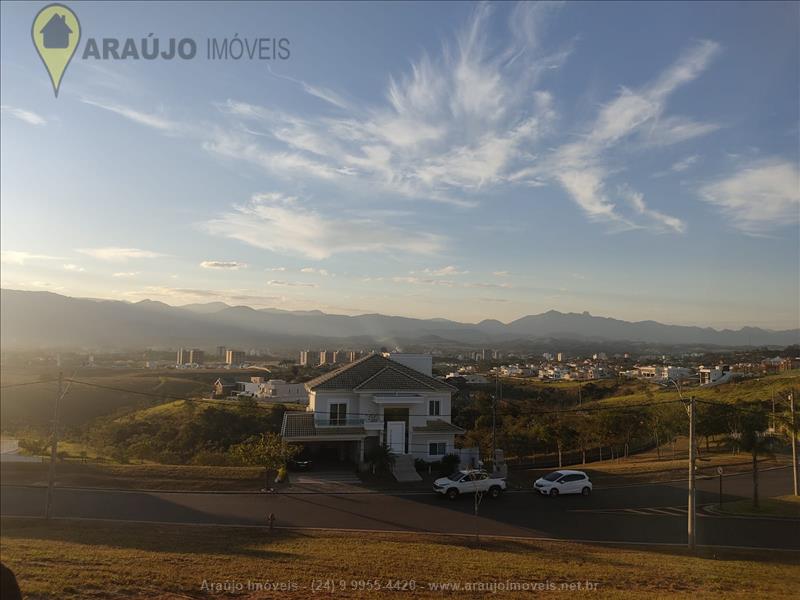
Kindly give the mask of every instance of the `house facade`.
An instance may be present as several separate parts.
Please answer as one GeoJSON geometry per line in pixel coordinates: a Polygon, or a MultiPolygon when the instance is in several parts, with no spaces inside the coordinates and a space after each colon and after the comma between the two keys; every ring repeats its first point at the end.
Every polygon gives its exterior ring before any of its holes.
{"type": "Polygon", "coordinates": [[[285,380],[273,379],[268,380],[263,377],[252,377],[247,381],[238,381],[228,378],[218,378],[213,385],[213,393],[216,398],[247,397],[263,402],[307,404],[308,396],[304,384],[287,383],[285,380]]]}
{"type": "MultiPolygon", "coordinates": [[[[306,412],[286,412],[281,433],[286,441],[301,443],[309,454],[331,456],[363,466],[370,449],[385,443],[396,456],[433,462],[455,451],[455,437],[465,431],[451,423],[451,395],[457,389],[403,362],[402,355],[391,359],[379,354],[372,354],[305,383],[309,404],[306,412]]],[[[409,363],[420,368],[416,358],[409,363]]]]}

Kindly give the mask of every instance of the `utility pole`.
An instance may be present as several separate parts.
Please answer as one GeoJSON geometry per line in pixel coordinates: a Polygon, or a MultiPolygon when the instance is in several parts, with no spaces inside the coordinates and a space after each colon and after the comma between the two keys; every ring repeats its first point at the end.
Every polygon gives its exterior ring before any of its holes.
{"type": "MultiPolygon", "coordinates": [[[[499,369],[496,373],[496,388],[495,393],[492,399],[492,470],[493,474],[497,472],[496,457],[496,407],[500,391],[499,369]]],[[[476,511],[477,509],[477,503],[476,505],[476,511]]]]}
{"type": "Polygon", "coordinates": [[[791,419],[790,436],[791,434],[792,457],[793,487],[793,492],[795,496],[798,496],[798,471],[797,448],[797,437],[794,402],[794,391],[789,393],[791,419]]]}
{"type": "Polygon", "coordinates": [[[46,497],[45,514],[46,519],[51,519],[52,510],[57,454],[59,419],[59,407],[62,396],[63,372],[59,372],[58,381],[58,386],[54,410],[52,435],[51,444],[51,452],[49,470],[49,479],[46,497]]]}
{"type": "Polygon", "coordinates": [[[687,529],[688,547],[690,551],[694,551],[695,547],[696,523],[696,513],[695,464],[696,459],[695,444],[695,410],[696,404],[694,395],[690,399],[688,408],[689,420],[689,479],[688,502],[688,514],[687,529]]]}

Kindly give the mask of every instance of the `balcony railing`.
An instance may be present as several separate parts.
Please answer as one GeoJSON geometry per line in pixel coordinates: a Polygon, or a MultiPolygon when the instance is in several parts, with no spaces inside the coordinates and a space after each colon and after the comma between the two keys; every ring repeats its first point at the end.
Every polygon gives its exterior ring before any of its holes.
{"type": "Polygon", "coordinates": [[[359,427],[364,425],[364,418],[342,417],[333,417],[325,415],[315,416],[315,427],[359,427]]]}

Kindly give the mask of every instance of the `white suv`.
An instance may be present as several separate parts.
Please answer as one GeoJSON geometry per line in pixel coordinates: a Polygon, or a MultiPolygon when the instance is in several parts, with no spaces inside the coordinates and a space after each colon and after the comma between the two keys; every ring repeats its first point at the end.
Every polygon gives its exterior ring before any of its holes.
{"type": "Polygon", "coordinates": [[[557,496],[560,494],[581,494],[588,497],[592,492],[593,486],[585,472],[570,470],[559,470],[537,479],[534,485],[535,490],[544,495],[557,496]]]}
{"type": "Polygon", "coordinates": [[[486,471],[478,470],[463,470],[455,472],[449,476],[437,479],[433,485],[433,491],[439,494],[446,495],[449,499],[454,500],[461,494],[466,494],[478,492],[487,493],[493,498],[498,498],[507,486],[505,479],[499,478],[491,478],[486,471]]]}

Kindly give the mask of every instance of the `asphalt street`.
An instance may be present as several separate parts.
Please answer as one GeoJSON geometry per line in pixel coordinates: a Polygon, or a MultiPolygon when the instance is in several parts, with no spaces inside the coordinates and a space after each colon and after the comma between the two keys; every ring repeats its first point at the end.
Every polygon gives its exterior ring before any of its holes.
{"type": "MultiPolygon", "coordinates": [[[[686,542],[686,483],[679,482],[596,489],[592,496],[542,497],[531,491],[511,492],[496,500],[484,498],[479,506],[479,517],[474,517],[474,497],[467,496],[451,501],[426,492],[351,493],[363,488],[343,487],[341,492],[259,494],[241,493],[154,492],[63,488],[55,490],[55,517],[201,524],[264,525],[270,512],[275,515],[277,526],[291,527],[403,531],[437,533],[480,534],[593,541],[680,544],[686,542]]],[[[800,520],[729,517],[708,514],[701,508],[697,521],[697,544],[705,545],[738,546],[800,550],[800,520]]],[[[45,488],[5,485],[0,488],[0,513],[5,516],[42,516],[45,488]]],[[[763,497],[791,493],[791,470],[786,468],[763,472],[759,480],[763,497]]],[[[724,477],[725,501],[750,495],[752,487],[750,474],[724,477]]],[[[699,506],[718,502],[718,481],[699,480],[697,497],[699,506]]]]}

